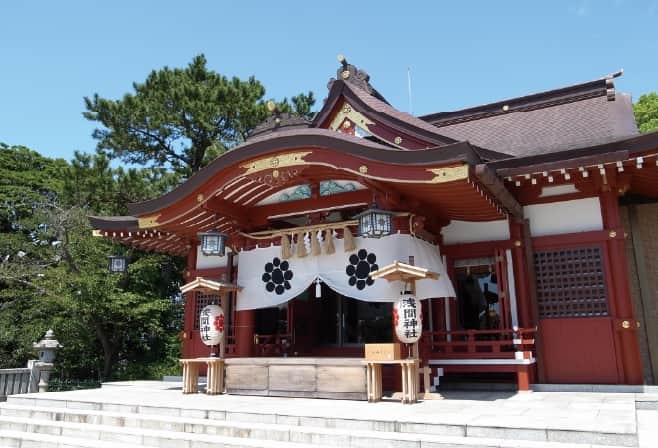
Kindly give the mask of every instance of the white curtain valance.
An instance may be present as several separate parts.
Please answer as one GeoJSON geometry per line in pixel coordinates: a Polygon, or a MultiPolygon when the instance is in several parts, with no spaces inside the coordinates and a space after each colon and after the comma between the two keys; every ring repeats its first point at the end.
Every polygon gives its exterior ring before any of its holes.
{"type": "Polygon", "coordinates": [[[415,265],[440,274],[438,279],[427,279],[416,281],[416,298],[421,299],[441,297],[455,297],[455,291],[443,265],[438,247],[409,235],[392,235],[378,239],[355,237],[356,249],[346,254],[343,250],[343,240],[335,240],[335,254],[308,255],[301,258],[295,257],[285,260],[281,259],[281,247],[275,246],[240,252],[238,256],[238,275],[237,284],[243,288],[237,295],[237,310],[244,310],[271,307],[284,303],[302,293],[318,278],[339,294],[361,300],[375,302],[397,302],[404,287],[400,282],[390,282],[384,279],[372,280],[369,273],[396,261],[408,263],[412,256],[415,265]]]}

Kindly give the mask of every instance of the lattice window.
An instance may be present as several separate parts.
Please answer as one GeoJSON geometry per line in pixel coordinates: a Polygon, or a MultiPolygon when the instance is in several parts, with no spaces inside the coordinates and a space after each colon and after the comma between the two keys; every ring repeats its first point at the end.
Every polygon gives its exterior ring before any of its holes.
{"type": "Polygon", "coordinates": [[[608,315],[608,301],[601,247],[581,247],[539,251],[535,252],[535,262],[537,286],[537,296],[540,318],[589,317],[604,316],[608,315]]]}
{"type": "Polygon", "coordinates": [[[220,298],[218,294],[211,294],[199,291],[195,291],[195,310],[194,317],[195,315],[194,324],[194,329],[197,330],[199,329],[199,316],[201,311],[206,305],[213,304],[220,304],[220,298]]]}

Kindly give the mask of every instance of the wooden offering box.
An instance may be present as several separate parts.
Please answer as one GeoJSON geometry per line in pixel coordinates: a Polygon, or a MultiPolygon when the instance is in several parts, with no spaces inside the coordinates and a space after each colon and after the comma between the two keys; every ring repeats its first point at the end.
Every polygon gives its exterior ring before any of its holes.
{"type": "Polygon", "coordinates": [[[377,344],[365,344],[365,360],[382,361],[392,361],[401,359],[401,344],[397,343],[381,343],[377,344]]]}

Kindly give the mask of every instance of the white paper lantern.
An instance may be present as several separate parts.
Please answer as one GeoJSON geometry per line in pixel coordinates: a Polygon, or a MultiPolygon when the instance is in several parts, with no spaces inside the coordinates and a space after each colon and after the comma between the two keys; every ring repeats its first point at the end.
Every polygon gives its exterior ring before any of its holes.
{"type": "Polygon", "coordinates": [[[420,338],[422,330],[422,311],[420,301],[412,295],[408,294],[396,302],[394,307],[393,314],[394,325],[396,334],[399,340],[404,343],[414,343],[420,338]]]}
{"type": "Polygon", "coordinates": [[[208,346],[217,345],[221,342],[225,324],[224,313],[221,307],[217,305],[207,305],[202,310],[199,317],[199,322],[200,336],[203,343],[208,346]]]}

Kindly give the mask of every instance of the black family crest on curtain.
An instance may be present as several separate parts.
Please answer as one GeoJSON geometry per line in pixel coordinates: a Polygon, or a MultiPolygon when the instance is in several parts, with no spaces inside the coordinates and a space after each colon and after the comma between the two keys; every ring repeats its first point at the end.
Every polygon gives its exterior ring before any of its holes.
{"type": "Polygon", "coordinates": [[[264,267],[264,272],[262,276],[262,280],[265,284],[265,289],[270,293],[274,292],[278,295],[282,295],[287,290],[291,289],[290,281],[293,277],[293,272],[290,268],[288,261],[281,261],[278,257],[274,257],[271,262],[267,262],[264,267]]]}
{"type": "Polygon", "coordinates": [[[356,249],[345,252],[342,239],[335,239],[335,253],[316,255],[308,254],[304,257],[281,258],[281,247],[272,245],[239,252],[237,283],[243,288],[237,293],[236,310],[256,309],[277,306],[301,294],[319,280],[340,295],[370,302],[396,302],[400,296],[399,282],[373,280],[369,277],[370,273],[397,260],[406,260],[413,256],[415,264],[440,274],[438,278],[423,279],[416,282],[416,296],[419,300],[437,297],[455,297],[454,289],[443,265],[438,247],[410,235],[399,234],[377,239],[358,237],[354,238],[356,249]]]}
{"type": "Polygon", "coordinates": [[[366,286],[370,286],[374,284],[374,280],[369,275],[370,273],[380,269],[376,263],[377,258],[375,253],[370,253],[365,249],[361,249],[355,254],[351,254],[349,257],[349,264],[346,268],[346,273],[349,278],[348,283],[351,286],[355,287],[359,290],[363,290],[366,286]]]}

